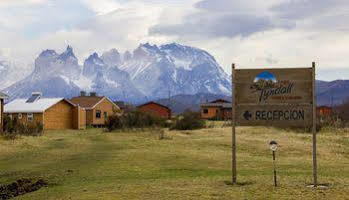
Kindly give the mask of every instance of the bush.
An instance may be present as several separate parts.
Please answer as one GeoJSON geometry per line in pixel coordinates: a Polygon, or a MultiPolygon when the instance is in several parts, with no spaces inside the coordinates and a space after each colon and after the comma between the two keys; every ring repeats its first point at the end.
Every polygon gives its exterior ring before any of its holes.
{"type": "Polygon", "coordinates": [[[20,122],[19,122],[17,118],[12,119],[8,116],[4,117],[4,130],[3,134],[5,138],[10,139],[14,139],[18,137],[19,135],[32,136],[38,136],[42,135],[43,131],[43,125],[40,123],[36,123],[38,124],[32,123],[24,124],[20,122]]]}
{"type": "Polygon", "coordinates": [[[200,113],[197,112],[187,111],[181,116],[177,117],[177,118],[174,123],[170,129],[173,130],[191,130],[200,129],[205,127],[205,121],[202,119],[201,118],[200,113]]]}
{"type": "Polygon", "coordinates": [[[121,115],[116,113],[115,114],[108,117],[105,124],[106,129],[109,131],[117,130],[122,129],[137,128],[158,127],[165,127],[166,125],[166,119],[161,118],[147,113],[136,110],[134,110],[125,113],[121,115]]]}

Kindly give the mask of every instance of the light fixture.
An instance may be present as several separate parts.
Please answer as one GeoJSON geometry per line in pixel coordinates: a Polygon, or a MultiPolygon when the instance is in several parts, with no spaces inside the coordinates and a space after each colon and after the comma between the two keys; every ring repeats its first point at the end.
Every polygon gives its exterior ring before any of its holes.
{"type": "Polygon", "coordinates": [[[271,140],[270,144],[269,142],[270,148],[273,152],[276,151],[277,147],[277,142],[273,140],[272,142],[271,140]]]}

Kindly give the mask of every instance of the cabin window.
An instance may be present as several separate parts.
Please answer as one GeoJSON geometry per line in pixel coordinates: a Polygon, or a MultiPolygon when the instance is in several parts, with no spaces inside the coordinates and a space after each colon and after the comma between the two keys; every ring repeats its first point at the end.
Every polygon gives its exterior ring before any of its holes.
{"type": "Polygon", "coordinates": [[[108,117],[108,113],[106,112],[104,112],[104,118],[107,118],[108,117]]]}
{"type": "Polygon", "coordinates": [[[34,115],[32,114],[34,113],[28,113],[27,115],[27,119],[29,122],[33,122],[34,115]]]}
{"type": "Polygon", "coordinates": [[[18,119],[22,119],[22,113],[18,113],[18,119]]]}
{"type": "Polygon", "coordinates": [[[100,110],[96,110],[96,118],[99,118],[97,119],[101,118],[101,111],[100,110]]]}
{"type": "Polygon", "coordinates": [[[203,109],[203,113],[206,114],[208,114],[208,109],[203,109]]]}

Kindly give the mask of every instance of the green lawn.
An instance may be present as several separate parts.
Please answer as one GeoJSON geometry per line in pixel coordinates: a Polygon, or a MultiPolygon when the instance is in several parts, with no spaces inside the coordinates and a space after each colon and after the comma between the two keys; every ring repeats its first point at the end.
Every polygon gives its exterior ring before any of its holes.
{"type": "Polygon", "coordinates": [[[0,180],[3,185],[24,177],[41,177],[49,181],[49,186],[32,193],[17,197],[17,199],[152,199],[349,199],[349,132],[335,132],[323,131],[318,134],[318,154],[319,182],[331,184],[328,189],[313,189],[305,187],[312,182],[312,173],[311,134],[288,132],[272,128],[237,128],[237,156],[238,185],[234,186],[229,185],[231,173],[231,128],[215,128],[193,131],[165,131],[167,139],[159,140],[159,130],[145,131],[104,133],[97,129],[89,129],[85,131],[49,131],[40,137],[23,137],[14,141],[0,139],[0,180]],[[280,187],[273,188],[271,153],[268,144],[271,139],[278,141],[280,146],[277,152],[277,164],[280,187]]]}

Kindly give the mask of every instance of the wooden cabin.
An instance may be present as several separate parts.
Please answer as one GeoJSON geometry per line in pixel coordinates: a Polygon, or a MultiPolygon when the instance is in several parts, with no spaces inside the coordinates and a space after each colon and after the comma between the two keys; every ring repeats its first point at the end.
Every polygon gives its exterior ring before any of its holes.
{"type": "Polygon", "coordinates": [[[147,113],[163,118],[167,119],[171,119],[172,112],[170,108],[168,107],[152,101],[138,106],[137,105],[137,109],[143,112],[147,113]]]}
{"type": "Polygon", "coordinates": [[[332,108],[327,106],[320,106],[316,108],[317,112],[317,115],[324,117],[328,117],[332,115],[332,108]]]}
{"type": "Polygon", "coordinates": [[[86,124],[92,126],[98,127],[100,126],[104,126],[106,121],[107,117],[114,114],[114,112],[120,112],[120,108],[112,101],[108,98],[104,96],[97,96],[96,93],[92,93],[91,92],[89,96],[84,95],[87,93],[81,92],[81,94],[79,97],[75,97],[70,100],[75,104],[80,106],[86,110],[86,124]]]}
{"type": "Polygon", "coordinates": [[[4,108],[4,100],[9,97],[5,94],[0,92],[0,130],[2,133],[3,129],[3,124],[4,108]]]}
{"type": "Polygon", "coordinates": [[[201,117],[202,119],[213,120],[228,120],[232,118],[232,106],[231,102],[222,99],[218,99],[216,100],[208,103],[204,103],[200,105],[200,109],[201,117]]]}
{"type": "Polygon", "coordinates": [[[86,129],[85,111],[84,109],[74,104],[68,100],[61,98],[41,98],[41,93],[33,93],[29,99],[16,99],[5,105],[4,109],[4,113],[11,118],[16,118],[22,123],[28,124],[29,123],[37,124],[38,123],[42,124],[44,130],[50,130],[73,129],[86,129]]]}

